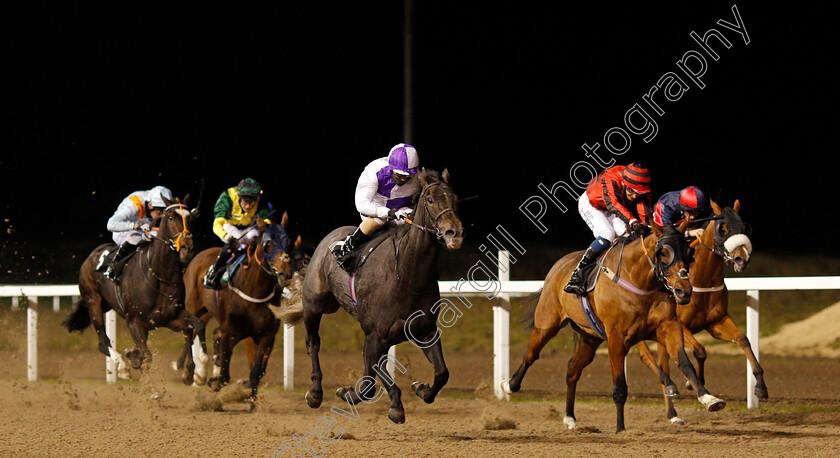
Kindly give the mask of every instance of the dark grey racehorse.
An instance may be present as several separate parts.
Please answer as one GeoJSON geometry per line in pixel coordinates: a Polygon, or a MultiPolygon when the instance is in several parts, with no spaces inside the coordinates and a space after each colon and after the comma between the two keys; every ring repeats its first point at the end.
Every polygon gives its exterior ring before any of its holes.
{"type": "Polygon", "coordinates": [[[314,253],[303,284],[301,305],[289,315],[280,318],[289,323],[295,323],[302,318],[307,332],[306,343],[312,366],[312,385],[305,397],[309,407],[318,408],[323,400],[322,377],[319,360],[320,341],[319,332],[322,315],[333,313],[341,308],[358,320],[365,334],[364,355],[364,383],[357,383],[360,393],[352,386],[339,388],[336,393],[339,398],[353,404],[363,401],[371,402],[377,391],[375,377],[379,377],[391,400],[388,417],[396,423],[403,423],[405,419],[400,390],[384,370],[383,363],[391,346],[410,340],[422,347],[426,357],[434,367],[435,374],[432,386],[415,382],[411,389],[427,403],[431,403],[448,380],[449,373],[444,360],[437,325],[439,295],[437,263],[442,245],[451,250],[459,249],[463,240],[463,226],[457,215],[457,198],[449,183],[449,174],[423,169],[411,179],[419,180],[421,191],[416,198],[415,208],[408,223],[378,236],[385,238],[354,273],[354,288],[350,284],[350,275],[340,267],[329,248],[335,242],[343,239],[355,228],[344,227],[334,230],[321,241],[314,253]]]}

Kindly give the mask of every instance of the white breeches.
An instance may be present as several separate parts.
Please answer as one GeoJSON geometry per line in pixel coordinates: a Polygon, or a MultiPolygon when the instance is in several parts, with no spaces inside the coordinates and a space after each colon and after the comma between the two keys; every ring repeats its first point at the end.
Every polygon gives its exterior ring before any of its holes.
{"type": "Polygon", "coordinates": [[[585,192],[578,200],[578,209],[581,216],[593,233],[596,238],[601,237],[611,242],[626,232],[626,224],[618,217],[607,210],[603,210],[593,207],[590,203],[585,192]]]}
{"type": "MultiPolygon", "coordinates": [[[[151,237],[142,230],[132,230],[130,231],[114,232],[112,237],[115,243],[119,246],[126,242],[132,245],[137,245],[145,241],[150,241],[151,237]]],[[[153,230],[153,234],[155,233],[153,230]]]]}

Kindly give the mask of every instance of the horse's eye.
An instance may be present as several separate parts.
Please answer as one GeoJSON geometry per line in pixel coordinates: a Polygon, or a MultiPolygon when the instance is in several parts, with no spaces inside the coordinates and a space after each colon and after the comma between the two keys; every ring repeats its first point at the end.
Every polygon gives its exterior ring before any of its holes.
{"type": "Polygon", "coordinates": [[[657,254],[661,262],[667,265],[669,265],[674,261],[675,257],[675,252],[673,248],[669,245],[665,245],[657,254]]]}
{"type": "Polygon", "coordinates": [[[427,198],[427,202],[428,204],[432,204],[434,203],[432,198],[427,198]]]}
{"type": "Polygon", "coordinates": [[[721,236],[725,236],[728,232],[728,226],[725,224],[721,224],[719,227],[718,231],[721,236]]]}

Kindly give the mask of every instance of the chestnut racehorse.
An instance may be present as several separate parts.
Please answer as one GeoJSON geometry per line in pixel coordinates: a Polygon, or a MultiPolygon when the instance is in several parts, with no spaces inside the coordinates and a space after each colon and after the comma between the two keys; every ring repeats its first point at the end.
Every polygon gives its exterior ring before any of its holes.
{"type": "MultiPolygon", "coordinates": [[[[255,398],[260,381],[264,374],[280,323],[268,307],[269,303],[279,304],[279,300],[292,277],[291,259],[288,253],[288,240],[284,229],[280,224],[273,223],[260,229],[260,236],[246,248],[247,259],[232,273],[224,288],[218,291],[206,288],[202,284],[204,275],[215,260],[221,248],[210,248],[200,252],[190,264],[184,275],[187,293],[186,298],[187,309],[198,315],[206,324],[212,317],[220,323],[214,339],[214,377],[209,380],[210,387],[217,391],[230,381],[230,360],[234,346],[245,338],[250,369],[249,380],[252,403],[255,398]]],[[[197,384],[204,384],[206,355],[197,361],[190,361],[188,348],[190,344],[189,340],[185,343],[186,363],[185,383],[193,379],[193,367],[197,384]]]]}
{"type": "MultiPolygon", "coordinates": [[[[695,340],[693,334],[704,330],[717,339],[736,343],[747,356],[756,380],[754,395],[760,399],[768,399],[768,394],[763,374],[763,370],[753,352],[749,340],[739,331],[728,313],[728,292],[724,282],[724,266],[731,263],[737,273],[745,270],[750,260],[752,246],[748,235],[749,229],[739,217],[740,202],[736,200],[732,208],[721,208],[714,201],[710,203],[715,216],[706,226],[701,236],[695,243],[695,261],[691,267],[690,278],[694,290],[689,303],[677,308],[677,317],[684,328],[684,337],[687,347],[691,348],[698,364],[698,377],[701,383],[705,383],[704,370],[706,355],[705,348],[695,340]]],[[[643,362],[656,372],[662,371],[669,372],[668,350],[659,345],[656,360],[647,345],[641,341],[637,346],[643,362]]],[[[671,396],[665,396],[668,418],[672,424],[680,425],[684,422],[676,415],[671,396]]]]}
{"type": "MultiPolygon", "coordinates": [[[[580,337],[575,352],[568,365],[566,415],[563,422],[571,429],[576,427],[574,409],[576,386],[582,371],[594,358],[597,347],[606,339],[613,382],[613,398],[617,412],[616,432],[624,431],[624,406],[627,396],[627,387],[624,369],[624,359],[632,345],[643,340],[655,340],[667,346],[681,370],[698,388],[699,400],[711,411],[719,410],[725,406],[724,402],[708,393],[700,382],[684,350],[682,329],[676,318],[673,296],[678,304],[688,303],[691,295],[687,259],[688,247],[683,234],[685,224],[677,229],[667,226],[663,228],[653,223],[652,236],[643,236],[623,244],[619,239],[601,259],[597,267],[601,272],[593,290],[584,297],[566,293],[563,289],[582,254],[578,252],[567,255],[556,262],[547,275],[534,312],[534,328],[522,363],[510,379],[502,383],[503,390],[508,393],[518,392],[527,369],[538,359],[542,347],[566,324],[570,324],[580,337]],[[583,298],[592,306],[587,311],[583,307],[583,298]],[[661,292],[663,285],[670,293],[661,292]]],[[[674,384],[665,373],[660,372],[662,383],[676,392],[674,384]]]]}

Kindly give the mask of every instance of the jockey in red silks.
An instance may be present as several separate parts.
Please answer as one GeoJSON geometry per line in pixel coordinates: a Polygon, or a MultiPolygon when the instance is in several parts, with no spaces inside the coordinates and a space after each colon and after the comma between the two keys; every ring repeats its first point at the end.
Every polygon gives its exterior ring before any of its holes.
{"type": "Polygon", "coordinates": [[[355,205],[362,219],[361,225],[344,240],[336,242],[330,250],[340,259],[348,254],[370,239],[373,233],[390,221],[391,224],[400,225],[405,223],[402,218],[410,215],[413,196],[420,192],[419,183],[411,179],[418,171],[419,159],[416,149],[411,145],[400,143],[391,148],[387,157],[376,159],[368,164],[358,179],[355,195],[355,205]]]}
{"type": "Polygon", "coordinates": [[[605,170],[589,183],[585,192],[578,200],[579,213],[592,231],[596,238],[585,251],[564,290],[572,294],[585,295],[583,271],[594,263],[616,238],[627,233],[632,237],[640,235],[647,231],[647,223],[651,214],[651,177],[646,168],[637,162],[626,166],[615,166],[605,170]]]}

